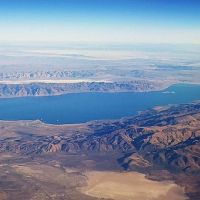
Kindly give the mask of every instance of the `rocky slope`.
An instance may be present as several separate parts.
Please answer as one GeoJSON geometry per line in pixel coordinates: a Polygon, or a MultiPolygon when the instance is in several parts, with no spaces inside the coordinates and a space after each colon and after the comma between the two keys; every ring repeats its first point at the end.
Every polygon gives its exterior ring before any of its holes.
{"type": "Polygon", "coordinates": [[[139,165],[145,163],[151,166],[163,167],[173,171],[199,172],[200,166],[200,104],[191,104],[187,105],[175,106],[161,110],[151,110],[143,113],[138,116],[131,118],[123,119],[116,121],[97,121],[91,122],[85,125],[91,130],[86,133],[82,132],[68,136],[64,134],[55,134],[54,136],[42,135],[32,135],[28,137],[24,137],[22,136],[14,138],[5,138],[0,141],[0,151],[8,151],[20,153],[28,155],[31,154],[41,154],[49,152],[80,153],[117,152],[125,156],[120,160],[120,164],[125,168],[128,169],[135,165],[139,165]],[[138,163],[134,160],[137,159],[138,163]]]}
{"type": "MultiPolygon", "coordinates": [[[[125,170],[138,170],[147,173],[151,173],[150,178],[161,180],[169,179],[173,179],[180,185],[184,186],[188,196],[193,200],[197,200],[200,194],[199,188],[200,184],[199,180],[200,176],[200,103],[194,103],[162,108],[156,108],[142,113],[137,116],[113,121],[93,121],[81,125],[59,126],[52,126],[38,123],[28,122],[16,122],[17,126],[14,126],[13,122],[0,122],[0,153],[16,153],[24,157],[39,158],[42,156],[57,156],[53,159],[58,159],[59,155],[66,156],[74,155],[67,159],[73,159],[69,163],[74,162],[75,155],[79,156],[82,160],[82,155],[86,156],[90,156],[89,160],[93,159],[97,162],[104,162],[104,159],[98,161],[98,157],[103,155],[110,159],[113,155],[120,167],[125,170]]],[[[77,161],[78,166],[80,161],[77,161]]]]}
{"type": "Polygon", "coordinates": [[[69,83],[42,83],[20,84],[0,84],[0,98],[3,97],[7,98],[12,97],[33,96],[43,96],[58,95],[70,93],[91,92],[126,92],[135,91],[139,92],[144,91],[150,91],[157,90],[163,88],[164,88],[164,83],[163,85],[159,83],[147,81],[133,81],[131,82],[91,82],[69,83]]]}
{"type": "Polygon", "coordinates": [[[0,72],[0,80],[29,80],[34,79],[39,80],[46,79],[44,80],[51,79],[57,79],[76,78],[85,78],[92,77],[97,74],[88,70],[59,70],[47,71],[37,70],[35,71],[18,71],[20,72],[15,71],[9,72],[11,71],[5,72],[0,72]]]}

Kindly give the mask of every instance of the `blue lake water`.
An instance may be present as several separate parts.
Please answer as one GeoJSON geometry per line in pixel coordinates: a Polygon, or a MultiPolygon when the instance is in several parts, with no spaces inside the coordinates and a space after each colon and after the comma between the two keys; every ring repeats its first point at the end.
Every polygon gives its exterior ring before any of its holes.
{"type": "Polygon", "coordinates": [[[81,93],[47,97],[27,97],[7,99],[0,99],[0,120],[34,120],[39,119],[44,122],[53,124],[76,123],[86,122],[91,120],[104,119],[115,119],[136,114],[137,112],[157,106],[171,104],[189,103],[196,100],[200,100],[200,85],[182,84],[174,85],[162,91],[137,93],[133,92],[123,93],[81,93]]]}

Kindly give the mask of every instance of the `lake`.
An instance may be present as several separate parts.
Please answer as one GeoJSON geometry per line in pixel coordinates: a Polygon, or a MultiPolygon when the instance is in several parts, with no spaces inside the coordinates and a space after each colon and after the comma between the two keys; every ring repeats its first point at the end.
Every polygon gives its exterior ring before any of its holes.
{"type": "Polygon", "coordinates": [[[38,119],[46,123],[56,124],[73,123],[80,123],[92,120],[105,119],[115,119],[127,116],[135,115],[138,111],[142,111],[156,106],[171,104],[189,103],[196,100],[200,100],[200,85],[186,84],[176,84],[164,90],[155,92],[145,92],[139,93],[135,92],[117,93],[80,93],[46,97],[26,97],[6,99],[0,99],[0,120],[34,120],[38,119]]]}

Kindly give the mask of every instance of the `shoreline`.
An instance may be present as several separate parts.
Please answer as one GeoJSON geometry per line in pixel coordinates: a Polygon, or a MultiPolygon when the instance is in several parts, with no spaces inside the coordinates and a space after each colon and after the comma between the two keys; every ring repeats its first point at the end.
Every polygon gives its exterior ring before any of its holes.
{"type": "MultiPolygon", "coordinates": [[[[9,99],[14,98],[33,97],[49,97],[66,95],[70,94],[74,94],[93,93],[132,93],[141,93],[154,92],[158,92],[166,89],[174,85],[181,84],[185,84],[181,82],[175,82],[173,83],[169,83],[162,86],[158,88],[158,87],[153,88],[155,89],[146,89],[148,90],[142,89],[128,90],[123,89],[115,90],[111,89],[99,91],[92,91],[88,90],[78,91],[65,91],[52,94],[33,95],[20,95],[22,96],[16,95],[0,95],[0,99],[9,99]]],[[[85,81],[80,82],[72,83],[74,82],[62,83],[58,83],[48,82],[50,83],[42,82],[36,82],[23,84],[22,82],[21,84],[13,83],[9,84],[3,83],[0,80],[0,86],[3,85],[10,85],[14,86],[23,85],[28,85],[26,86],[33,84],[55,84],[67,84],[86,83],[115,83],[113,82],[104,82],[100,81],[84,82],[85,81]]],[[[185,83],[188,84],[193,84],[197,85],[200,84],[200,83],[185,83]]]]}
{"type": "MultiPolygon", "coordinates": [[[[146,90],[120,90],[116,91],[111,89],[112,90],[102,91],[80,91],[68,91],[60,92],[52,94],[33,95],[3,95],[1,96],[0,94],[0,100],[3,99],[7,99],[22,98],[41,97],[48,97],[61,96],[66,95],[75,94],[100,93],[110,94],[117,93],[143,93],[156,92],[163,91],[163,93],[168,93],[168,91],[164,91],[171,87],[177,85],[197,85],[197,86],[200,85],[200,82],[195,83],[187,82],[175,82],[173,83],[166,84],[159,88],[157,88],[146,90]]],[[[23,85],[23,84],[2,84],[0,80],[0,86],[3,85],[23,85]]],[[[69,83],[40,83],[42,84],[67,84],[69,83]]],[[[39,84],[41,84],[39,83],[31,83],[27,84],[24,84],[24,85],[39,84]]],[[[76,82],[79,83],[90,83],[88,82],[76,82]]],[[[95,82],[96,83],[104,83],[106,82],[95,82]]],[[[108,82],[106,83],[111,83],[112,82],[108,82]]],[[[173,93],[175,92],[171,92],[169,93],[173,93]]],[[[91,82],[91,83],[95,83],[93,82],[91,82]]]]}
{"type": "Polygon", "coordinates": [[[90,120],[85,122],[75,123],[68,123],[58,124],[43,122],[42,120],[38,119],[32,119],[34,120],[28,119],[10,120],[6,120],[0,119],[0,125],[5,124],[13,124],[17,123],[19,125],[36,125],[50,127],[64,128],[65,127],[73,127],[86,126],[95,123],[100,123],[107,122],[111,123],[114,122],[118,122],[122,120],[126,120],[131,118],[139,116],[141,114],[146,112],[147,111],[155,110],[159,107],[159,110],[163,108],[164,110],[174,106],[187,105],[191,105],[196,103],[200,103],[200,100],[196,100],[189,103],[173,104],[168,104],[160,106],[157,106],[152,107],[149,109],[144,110],[142,111],[138,111],[138,113],[134,114],[131,116],[124,116],[119,118],[113,119],[98,119],[90,120]]]}
{"type": "Polygon", "coordinates": [[[78,83],[89,83],[93,82],[98,83],[104,82],[105,83],[109,83],[112,81],[103,80],[99,80],[83,79],[71,79],[65,80],[67,79],[60,80],[62,79],[55,80],[57,79],[53,80],[46,79],[42,80],[44,79],[39,80],[41,79],[37,79],[35,80],[12,80],[0,81],[0,84],[6,84],[10,85],[9,84],[13,85],[28,84],[34,84],[32,83],[39,84],[41,83],[52,84],[56,83],[59,84],[78,83]]]}

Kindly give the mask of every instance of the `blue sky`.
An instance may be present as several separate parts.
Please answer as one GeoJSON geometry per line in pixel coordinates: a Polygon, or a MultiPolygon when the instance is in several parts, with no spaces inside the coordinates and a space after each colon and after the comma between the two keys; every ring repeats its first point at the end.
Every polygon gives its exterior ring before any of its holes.
{"type": "Polygon", "coordinates": [[[200,0],[0,0],[0,41],[40,41],[57,42],[61,41],[70,42],[103,42],[126,43],[189,43],[200,44],[200,0]]]}

